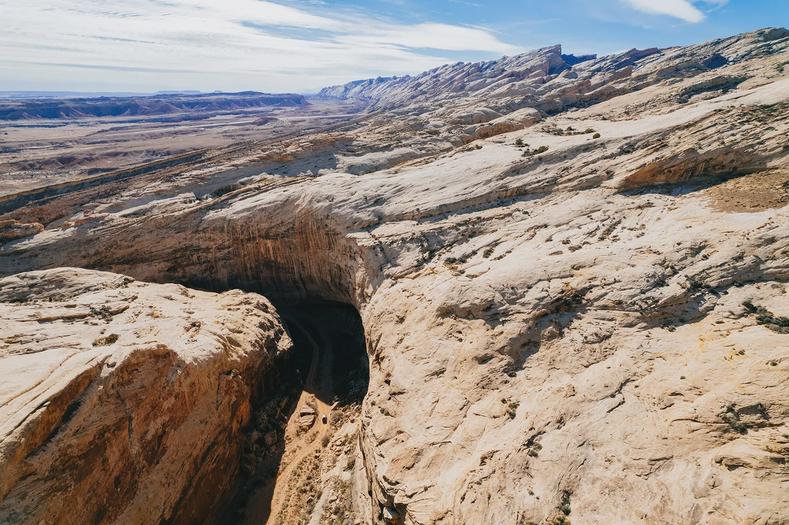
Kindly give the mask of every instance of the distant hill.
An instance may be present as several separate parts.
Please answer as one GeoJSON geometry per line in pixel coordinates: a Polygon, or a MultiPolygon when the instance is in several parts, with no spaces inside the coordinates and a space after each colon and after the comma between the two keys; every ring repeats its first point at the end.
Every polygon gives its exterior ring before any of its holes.
{"type": "MultiPolygon", "coordinates": [[[[86,98],[109,97],[119,97],[148,96],[153,93],[135,92],[91,92],[69,91],[0,91],[0,99],[24,99],[47,98],[86,98]]],[[[157,92],[152,95],[162,94],[157,92]]]]}
{"type": "Polygon", "coordinates": [[[203,113],[262,107],[300,106],[306,104],[305,97],[297,94],[270,94],[247,91],[238,93],[214,93],[208,94],[170,93],[142,96],[107,96],[71,98],[52,95],[37,97],[17,97],[0,100],[0,120],[49,119],[92,117],[150,116],[178,113],[203,113]]]}

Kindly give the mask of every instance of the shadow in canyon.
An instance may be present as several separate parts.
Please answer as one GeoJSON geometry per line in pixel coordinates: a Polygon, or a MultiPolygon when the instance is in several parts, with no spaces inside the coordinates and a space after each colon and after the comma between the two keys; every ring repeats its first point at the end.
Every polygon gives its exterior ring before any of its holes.
{"type": "MultiPolygon", "coordinates": [[[[217,523],[266,523],[272,511],[272,499],[289,486],[304,490],[303,474],[298,472],[302,454],[306,462],[308,450],[320,450],[325,446],[331,431],[333,411],[349,407],[360,407],[368,388],[369,373],[363,326],[358,311],[351,305],[320,300],[304,300],[276,305],[284,324],[294,343],[292,351],[281,354],[259,380],[256,390],[250,427],[247,431],[238,475],[226,508],[218,517],[217,523]]],[[[317,470],[313,477],[319,477],[317,470]]]]}

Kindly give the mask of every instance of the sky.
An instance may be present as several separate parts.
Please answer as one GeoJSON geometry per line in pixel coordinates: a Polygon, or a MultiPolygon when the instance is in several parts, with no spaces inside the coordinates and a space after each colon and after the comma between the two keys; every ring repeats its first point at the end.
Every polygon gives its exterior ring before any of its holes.
{"type": "Polygon", "coordinates": [[[565,53],[611,53],[634,48],[684,45],[765,27],[789,25],[789,0],[291,0],[0,0],[0,91],[98,91],[151,92],[163,90],[313,92],[326,85],[379,76],[414,74],[449,62],[487,60],[561,43],[565,53]]]}

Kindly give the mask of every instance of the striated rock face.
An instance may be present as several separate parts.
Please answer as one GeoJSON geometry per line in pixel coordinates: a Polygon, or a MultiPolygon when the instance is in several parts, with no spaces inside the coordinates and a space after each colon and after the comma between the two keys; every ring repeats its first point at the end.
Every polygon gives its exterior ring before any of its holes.
{"type": "Polygon", "coordinates": [[[238,470],[241,429],[249,422],[252,386],[274,357],[291,345],[272,307],[262,296],[234,291],[219,295],[189,290],[181,286],[144,284],[120,275],[66,268],[18,275],[0,280],[0,317],[3,323],[0,360],[0,523],[192,523],[210,517],[220,505],[238,470]]]}
{"type": "MultiPolygon", "coordinates": [[[[395,77],[353,82],[344,86],[333,86],[320,91],[319,96],[369,101],[371,110],[421,107],[430,110],[439,105],[443,111],[455,111],[457,106],[466,108],[482,104],[494,110],[513,110],[515,106],[527,106],[550,112],[560,111],[569,106],[585,106],[628,91],[636,84],[641,88],[663,81],[708,73],[744,60],[763,57],[773,53],[787,36],[786,29],[776,28],[746,35],[738,35],[697,45],[660,50],[655,48],[642,50],[633,49],[623,53],[598,58],[594,55],[579,57],[561,54],[561,46],[555,45],[516,56],[488,62],[447,64],[416,76],[395,77]]],[[[743,81],[737,77],[723,76],[713,80],[705,80],[699,87],[700,91],[725,88],[743,81]]]]}
{"type": "Polygon", "coordinates": [[[774,28],[686,48],[638,51],[578,62],[554,48],[493,63],[450,66],[414,78],[379,80],[325,93],[366,98],[374,111],[330,132],[281,141],[277,165],[270,143],[213,156],[210,166],[171,169],[153,178],[53,197],[2,217],[46,224],[44,231],[0,246],[1,274],[70,265],[114,271],[151,281],[171,281],[220,291],[232,287],[264,292],[274,298],[324,298],[354,304],[361,313],[370,361],[369,390],[358,419],[349,416],[345,434],[356,449],[347,464],[321,473],[320,504],[302,509],[314,523],[333,523],[330,502],[345,501],[347,522],[424,524],[667,523],[782,523],[788,521],[789,391],[789,151],[786,147],[789,82],[781,66],[788,60],[789,31],[774,28]],[[226,192],[200,193],[212,178],[243,166],[257,166],[226,192]],[[288,165],[334,165],[311,176],[289,177],[288,165]]]}

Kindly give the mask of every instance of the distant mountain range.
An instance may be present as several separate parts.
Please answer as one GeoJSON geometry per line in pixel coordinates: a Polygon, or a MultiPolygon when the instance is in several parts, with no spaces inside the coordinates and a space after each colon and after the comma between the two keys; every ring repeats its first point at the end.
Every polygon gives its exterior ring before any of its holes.
{"type": "Polygon", "coordinates": [[[305,96],[297,94],[269,94],[250,91],[235,93],[161,93],[153,95],[135,95],[131,94],[93,95],[79,97],[71,95],[65,96],[56,92],[37,92],[28,92],[23,96],[10,96],[6,93],[0,94],[5,96],[6,100],[0,100],[0,120],[50,119],[90,117],[112,117],[162,115],[177,113],[208,113],[251,108],[289,106],[300,106],[306,104],[305,96]]]}
{"type": "Polygon", "coordinates": [[[0,99],[4,98],[21,99],[50,98],[86,98],[109,97],[127,97],[150,96],[173,94],[180,95],[193,95],[202,93],[198,90],[168,91],[157,91],[152,93],[142,92],[92,92],[70,91],[25,91],[0,91],[0,99]]]}

